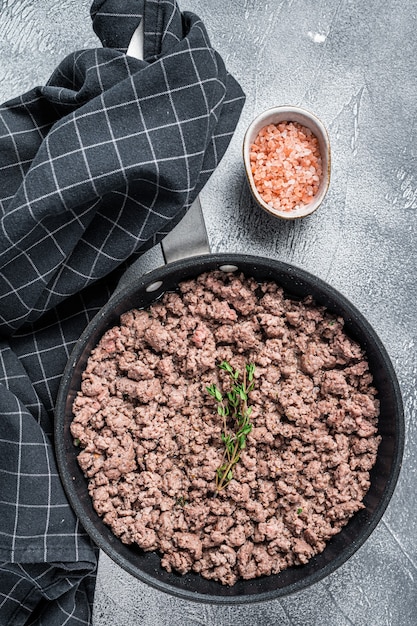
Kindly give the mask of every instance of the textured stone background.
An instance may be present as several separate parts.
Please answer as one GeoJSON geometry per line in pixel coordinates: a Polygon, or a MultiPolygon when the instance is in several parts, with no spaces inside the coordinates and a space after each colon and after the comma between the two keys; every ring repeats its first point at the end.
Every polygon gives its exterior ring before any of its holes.
{"type": "MultiPolygon", "coordinates": [[[[201,195],[212,251],[243,251],[284,260],[305,268],[339,289],[364,313],[379,334],[393,360],[404,397],[406,417],[406,444],[403,467],[396,491],[382,521],[364,546],[341,568],[321,582],[291,597],[252,606],[234,607],[203,606],[170,597],[133,579],[102,554],[100,562],[93,626],[165,626],[215,626],[279,624],[283,626],[414,626],[417,622],[417,521],[415,500],[417,465],[416,385],[417,299],[416,261],[417,209],[417,71],[416,0],[407,0],[193,0],[180,0],[181,9],[195,11],[205,22],[213,43],[247,93],[247,102],[233,141],[224,159],[201,195]],[[296,223],[278,223],[252,205],[244,178],[241,159],[242,136],[253,116],[268,107],[287,103],[304,106],[314,111],[328,127],[332,146],[332,184],[325,203],[314,216],[296,223]]],[[[98,45],[90,25],[88,0],[0,0],[0,96],[1,102],[45,81],[58,62],[71,50],[98,45]]],[[[158,250],[144,258],[144,267],[159,262],[158,250]]]]}

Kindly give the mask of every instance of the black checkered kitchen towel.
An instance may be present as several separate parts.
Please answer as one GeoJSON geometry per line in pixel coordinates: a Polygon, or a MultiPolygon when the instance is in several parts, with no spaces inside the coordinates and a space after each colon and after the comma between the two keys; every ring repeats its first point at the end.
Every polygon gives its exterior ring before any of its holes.
{"type": "Polygon", "coordinates": [[[104,47],[74,52],[61,62],[46,86],[39,87],[0,106],[0,564],[0,624],[17,626],[25,624],[71,625],[90,624],[97,552],[79,526],[63,492],[55,464],[52,434],[53,407],[61,375],[72,347],[87,323],[107,300],[122,271],[138,255],[161,239],[182,217],[222,158],[237,124],[245,96],[210,44],[204,25],[193,13],[181,14],[174,0],[96,0],[91,7],[94,28],[104,47]],[[144,61],[125,55],[131,36],[144,16],[144,61]]]}

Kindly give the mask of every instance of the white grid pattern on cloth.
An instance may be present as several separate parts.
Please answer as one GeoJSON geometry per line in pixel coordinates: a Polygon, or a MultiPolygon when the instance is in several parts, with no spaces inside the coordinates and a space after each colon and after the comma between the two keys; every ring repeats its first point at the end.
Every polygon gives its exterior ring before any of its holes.
{"type": "Polygon", "coordinates": [[[66,625],[89,626],[91,622],[91,604],[89,599],[92,595],[94,587],[94,572],[87,568],[84,574],[76,569],[71,570],[61,563],[45,566],[2,563],[0,567],[2,574],[2,583],[0,591],[0,616],[4,625],[15,626],[20,623],[29,626],[62,626],[66,625]],[[74,587],[74,579],[77,575],[82,576],[79,584],[74,587]],[[59,587],[55,582],[59,579],[59,587]]]}
{"type": "Polygon", "coordinates": [[[9,339],[10,346],[5,340],[0,349],[0,485],[0,508],[2,515],[0,534],[0,558],[9,562],[0,568],[0,623],[20,624],[16,616],[37,614],[35,624],[54,626],[65,622],[69,615],[74,615],[69,624],[90,624],[96,562],[96,553],[68,505],[55,464],[52,437],[52,406],[65,362],[83,327],[96,313],[110,294],[109,288],[97,285],[101,299],[94,302],[94,294],[90,294],[90,302],[85,301],[83,295],[77,293],[78,305],[69,306],[66,317],[62,311],[54,311],[38,327],[9,339]],[[45,602],[52,580],[58,577],[57,598],[50,602],[45,602]],[[71,566],[70,578],[54,566],[47,563],[61,561],[71,566]],[[10,459],[15,459],[15,467],[10,463],[10,459]],[[10,613],[10,622],[5,621],[10,613]]]}
{"type": "Polygon", "coordinates": [[[222,158],[235,129],[245,97],[240,88],[227,71],[218,53],[212,49],[202,21],[190,12],[183,19],[175,0],[94,0],[91,9],[94,29],[104,43],[101,49],[77,51],[64,59],[44,87],[37,87],[0,107],[0,226],[0,520],[0,623],[23,623],[50,626],[89,624],[97,553],[67,502],[55,462],[53,435],[53,411],[60,380],[71,350],[87,324],[108,300],[127,266],[140,254],[158,242],[174,226],[194,200],[222,158]],[[146,60],[140,61],[123,54],[143,14],[146,60]]]}

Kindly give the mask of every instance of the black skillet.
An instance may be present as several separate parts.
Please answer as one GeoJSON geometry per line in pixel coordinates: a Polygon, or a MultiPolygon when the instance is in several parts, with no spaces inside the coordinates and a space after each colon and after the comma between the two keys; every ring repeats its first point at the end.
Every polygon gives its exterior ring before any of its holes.
{"type": "MultiPolygon", "coordinates": [[[[116,563],[138,579],[160,590],[188,600],[219,604],[249,603],[270,600],[302,589],[323,578],[347,561],[367,539],[380,520],[392,496],[400,470],[404,443],[404,421],[401,395],[395,372],[388,355],[378,336],[364,317],[346,298],[325,282],[299,268],[271,259],[241,254],[200,254],[172,262],[143,276],[129,279],[96,316],[80,337],[64,372],[56,406],[55,429],[55,444],[60,475],[69,500],[82,525],[93,541],[116,563]],[[117,323],[121,314],[134,307],[145,308],[164,292],[175,290],[180,281],[195,277],[203,272],[219,268],[229,270],[234,268],[258,280],[273,280],[282,286],[289,295],[299,298],[310,294],[318,304],[324,305],[333,313],[344,317],[346,330],[366,351],[380,400],[379,432],[382,437],[375,465],[371,473],[371,486],[364,500],[365,508],[354,515],[346,526],[329,541],[324,551],[302,566],[292,567],[278,574],[249,581],[240,581],[230,588],[192,573],[183,576],[166,572],[160,565],[160,557],[155,553],[146,553],[135,547],[123,544],[102,521],[93,508],[87,489],[87,482],[77,462],[78,449],[74,445],[70,430],[73,400],[80,387],[81,375],[91,350],[106,330],[117,323]]],[[[195,207],[165,241],[164,249],[169,261],[193,252],[187,239],[195,240],[196,233],[200,234],[200,251],[208,250],[198,202],[195,207]],[[182,250],[177,249],[180,240],[182,250]]]]}

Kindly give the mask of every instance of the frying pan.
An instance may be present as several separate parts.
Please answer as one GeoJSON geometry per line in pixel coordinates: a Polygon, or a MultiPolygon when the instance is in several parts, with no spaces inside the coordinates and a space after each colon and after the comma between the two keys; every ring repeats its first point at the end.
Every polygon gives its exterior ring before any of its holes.
{"type": "Polygon", "coordinates": [[[188,600],[219,604],[249,603],[269,600],[303,589],[328,575],[349,559],[366,540],[378,524],[392,496],[400,471],[404,442],[404,422],[402,401],[397,378],[389,357],[379,337],[365,318],[345,297],[328,284],[304,270],[277,260],[237,253],[201,254],[208,249],[206,235],[199,202],[196,202],[187,215],[162,243],[167,265],[139,277],[127,277],[115,294],[86,328],[75,347],[63,375],[56,405],[55,428],[55,442],[59,471],[69,500],[82,525],[93,541],[116,563],[138,579],[160,590],[188,600]],[[146,308],[166,291],[175,290],[180,281],[193,278],[204,272],[216,269],[231,270],[235,269],[259,281],[272,280],[281,285],[287,294],[298,299],[311,294],[317,304],[324,305],[331,312],[344,318],[346,332],[365,349],[380,401],[379,433],[382,437],[375,465],[371,472],[371,484],[364,501],[365,508],[356,513],[344,528],[328,542],[325,550],[304,565],[291,567],[277,574],[248,581],[240,580],[232,587],[226,587],[215,581],[209,581],[194,573],[182,575],[167,572],[161,568],[159,554],[142,552],[138,547],[123,544],[103,522],[94,510],[87,488],[87,482],[77,462],[78,449],[74,445],[70,430],[72,418],[72,404],[80,386],[82,374],[91,351],[106,330],[119,322],[120,314],[134,307],[146,308]],[[196,248],[200,254],[194,255],[196,248]],[[197,239],[197,248],[193,247],[197,239]]]}

